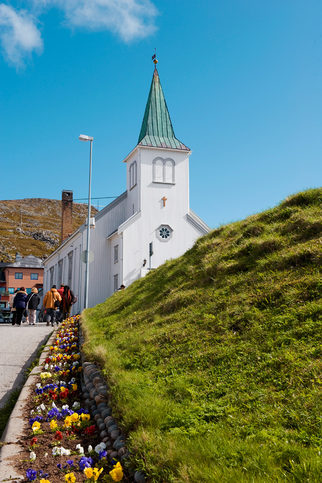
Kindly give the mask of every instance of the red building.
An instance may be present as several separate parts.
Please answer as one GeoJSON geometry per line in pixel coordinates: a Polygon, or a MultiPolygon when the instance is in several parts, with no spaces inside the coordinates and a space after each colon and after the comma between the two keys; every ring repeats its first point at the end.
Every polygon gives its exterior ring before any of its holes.
{"type": "Polygon", "coordinates": [[[25,287],[27,293],[30,293],[32,287],[36,287],[38,290],[43,288],[43,272],[44,270],[42,260],[31,255],[24,257],[18,254],[17,254],[14,262],[10,263],[0,263],[0,308],[5,308],[9,306],[10,296],[14,294],[15,290],[21,287],[25,287]]]}

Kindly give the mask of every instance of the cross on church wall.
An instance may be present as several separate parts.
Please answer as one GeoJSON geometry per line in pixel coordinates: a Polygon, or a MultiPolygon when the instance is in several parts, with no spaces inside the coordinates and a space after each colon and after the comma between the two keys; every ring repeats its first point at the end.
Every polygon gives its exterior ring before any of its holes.
{"type": "Polygon", "coordinates": [[[163,201],[163,207],[167,206],[166,205],[166,203],[167,199],[164,195],[163,198],[160,199],[163,201]]]}

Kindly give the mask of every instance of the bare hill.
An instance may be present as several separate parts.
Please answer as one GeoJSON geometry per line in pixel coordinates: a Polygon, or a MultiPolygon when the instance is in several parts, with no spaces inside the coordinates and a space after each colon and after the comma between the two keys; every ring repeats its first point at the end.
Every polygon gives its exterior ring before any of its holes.
{"type": "MultiPolygon", "coordinates": [[[[17,252],[24,256],[31,254],[38,257],[43,258],[47,257],[50,253],[56,249],[59,244],[61,227],[61,201],[48,199],[34,198],[29,198],[17,200],[4,200],[0,201],[0,261],[8,262],[13,261],[17,252]]],[[[87,211],[87,204],[73,203],[73,229],[76,230],[79,226],[85,222],[87,211]]],[[[92,211],[98,211],[92,207],[92,211]]]]}

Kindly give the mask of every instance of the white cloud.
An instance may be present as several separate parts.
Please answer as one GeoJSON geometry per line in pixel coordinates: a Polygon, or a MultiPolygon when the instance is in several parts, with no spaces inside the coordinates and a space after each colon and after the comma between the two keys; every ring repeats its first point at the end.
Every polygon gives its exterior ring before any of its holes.
{"type": "Polygon", "coordinates": [[[150,0],[32,0],[33,5],[38,8],[58,7],[65,13],[67,24],[73,27],[79,27],[94,30],[108,30],[120,36],[126,42],[139,38],[143,38],[148,36],[154,32],[156,28],[154,22],[157,15],[157,10],[150,0]]]}
{"type": "Polygon", "coordinates": [[[24,11],[17,12],[11,7],[4,4],[0,4],[0,39],[3,49],[8,60],[18,66],[23,64],[23,57],[32,53],[34,50],[41,51],[43,46],[40,32],[36,26],[34,17],[30,14],[24,11]]]}
{"type": "Polygon", "coordinates": [[[82,28],[95,31],[107,30],[119,36],[123,41],[128,42],[151,35],[156,30],[155,19],[158,14],[156,7],[150,0],[24,0],[29,6],[30,12],[23,10],[18,11],[6,4],[0,2],[0,41],[8,60],[17,65],[21,65],[25,56],[31,54],[34,50],[41,51],[43,47],[41,34],[36,25],[37,19],[43,12],[51,8],[58,8],[64,12],[67,26],[73,28],[82,28]]]}

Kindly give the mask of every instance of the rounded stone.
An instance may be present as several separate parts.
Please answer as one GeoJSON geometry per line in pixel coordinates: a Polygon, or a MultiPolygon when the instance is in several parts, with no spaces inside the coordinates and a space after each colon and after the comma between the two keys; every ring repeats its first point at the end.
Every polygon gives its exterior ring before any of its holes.
{"type": "Polygon", "coordinates": [[[127,451],[125,447],[123,445],[122,448],[121,446],[119,450],[118,448],[118,456],[121,457],[127,454],[127,451]]]}
{"type": "Polygon", "coordinates": [[[97,407],[98,410],[102,411],[107,408],[106,402],[102,402],[98,404],[97,407]]]}
{"type": "Polygon", "coordinates": [[[98,394],[96,390],[95,389],[91,389],[90,394],[90,396],[92,399],[96,399],[95,398],[98,394]]]}
{"type": "Polygon", "coordinates": [[[83,399],[88,399],[89,397],[89,392],[88,391],[84,391],[83,394],[83,399]]]}
{"type": "Polygon", "coordinates": [[[99,425],[98,423],[98,427],[100,431],[105,431],[106,429],[106,427],[104,423],[100,423],[99,425]]]}
{"type": "Polygon", "coordinates": [[[106,430],[104,430],[100,432],[100,437],[103,439],[109,436],[108,435],[108,434],[106,430]]]}
{"type": "Polygon", "coordinates": [[[135,483],[145,483],[146,479],[145,480],[145,475],[141,472],[140,471],[136,471],[134,474],[134,479],[135,483]]]}
{"type": "Polygon", "coordinates": [[[98,404],[105,402],[105,404],[107,400],[106,400],[105,396],[104,396],[101,394],[96,393],[95,397],[94,398],[97,405],[100,405],[98,404]]]}
{"type": "MultiPolygon", "coordinates": [[[[111,438],[114,440],[116,440],[120,435],[120,431],[117,429],[115,429],[109,433],[111,438]]],[[[116,448],[114,449],[118,449],[120,448],[116,448]]],[[[114,445],[113,446],[114,448],[114,445]]]]}
{"type": "Polygon", "coordinates": [[[125,447],[125,442],[121,440],[116,440],[113,444],[113,448],[117,451],[121,449],[123,447],[125,447]]]}
{"type": "Polygon", "coordinates": [[[113,417],[111,416],[107,416],[104,420],[105,424],[108,426],[113,425],[111,424],[115,424],[115,421],[113,417]]]}
{"type": "Polygon", "coordinates": [[[117,458],[118,453],[116,452],[118,451],[113,451],[110,453],[110,457],[113,458],[117,458]]]}
{"type": "Polygon", "coordinates": [[[95,377],[94,377],[92,381],[95,386],[101,385],[101,378],[97,376],[95,377]]]}
{"type": "Polygon", "coordinates": [[[92,371],[89,375],[90,380],[93,381],[95,377],[99,377],[100,375],[98,371],[92,371]]]}
{"type": "Polygon", "coordinates": [[[92,415],[96,421],[95,417],[97,416],[100,417],[99,411],[96,409],[95,408],[92,412],[92,415]]]}
{"type": "Polygon", "coordinates": [[[117,430],[118,430],[118,426],[115,424],[111,425],[110,425],[107,430],[109,435],[111,435],[112,431],[117,430]]]}
{"type": "Polygon", "coordinates": [[[111,409],[109,408],[107,408],[103,410],[101,414],[102,418],[105,420],[107,416],[110,416],[111,414],[111,409]]]}
{"type": "Polygon", "coordinates": [[[91,402],[92,401],[88,398],[86,398],[84,402],[85,406],[88,407],[90,406],[91,402]]]}

